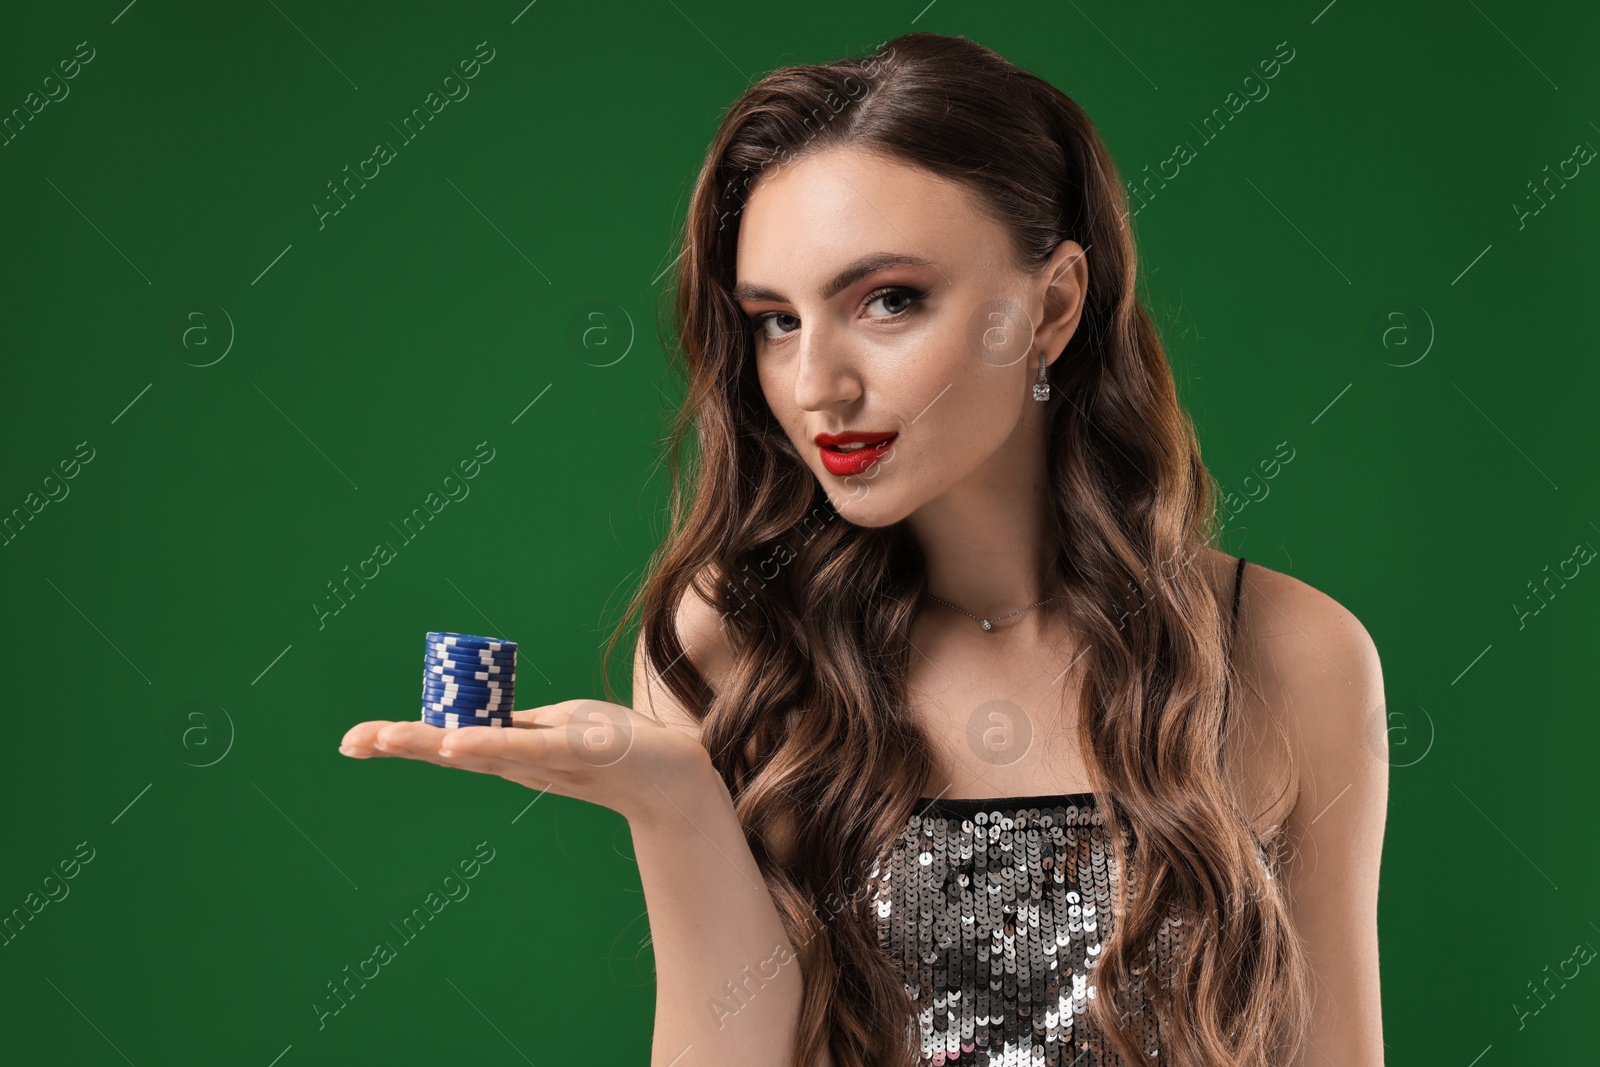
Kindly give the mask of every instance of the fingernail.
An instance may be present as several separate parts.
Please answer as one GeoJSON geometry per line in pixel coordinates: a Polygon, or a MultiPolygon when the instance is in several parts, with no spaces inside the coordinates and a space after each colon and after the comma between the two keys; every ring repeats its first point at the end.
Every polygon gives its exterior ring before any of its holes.
{"type": "Polygon", "coordinates": [[[449,748],[440,748],[440,754],[442,758],[453,758],[454,754],[454,750],[449,748]]]}
{"type": "Polygon", "coordinates": [[[380,750],[388,751],[389,745],[385,742],[380,740],[380,741],[375,742],[375,747],[380,750]]]}
{"type": "Polygon", "coordinates": [[[351,746],[342,744],[339,748],[339,752],[344,755],[349,756],[353,755],[355,749],[351,746]]]}

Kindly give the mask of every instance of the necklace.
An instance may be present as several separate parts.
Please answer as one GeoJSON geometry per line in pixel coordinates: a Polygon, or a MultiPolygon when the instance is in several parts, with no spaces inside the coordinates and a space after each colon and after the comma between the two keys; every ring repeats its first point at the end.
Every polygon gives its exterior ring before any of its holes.
{"type": "Polygon", "coordinates": [[[993,623],[998,622],[1039,606],[1057,598],[1053,596],[1047,598],[1027,607],[996,618],[983,618],[973,614],[932,594],[926,594],[933,600],[937,602],[969,616],[979,622],[984,631],[993,631],[993,623]]]}

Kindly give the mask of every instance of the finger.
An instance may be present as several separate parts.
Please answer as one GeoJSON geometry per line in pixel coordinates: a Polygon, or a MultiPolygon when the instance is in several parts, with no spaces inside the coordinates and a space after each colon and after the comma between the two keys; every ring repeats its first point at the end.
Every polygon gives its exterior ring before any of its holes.
{"type": "Polygon", "coordinates": [[[550,709],[530,709],[519,716],[513,712],[516,725],[509,727],[466,726],[446,729],[439,743],[439,764],[497,776],[516,783],[544,791],[557,788],[552,776],[560,776],[548,766],[554,732],[549,725],[531,721],[550,709]],[[501,743],[506,737],[519,736],[525,740],[507,744],[501,743]]]}
{"type": "Polygon", "coordinates": [[[517,729],[471,727],[454,729],[441,743],[441,754],[447,762],[522,780],[538,777],[544,785],[571,765],[566,729],[561,724],[539,723],[532,719],[542,713],[549,715],[548,708],[527,712],[529,719],[520,719],[517,729]]]}
{"type": "Polygon", "coordinates": [[[513,719],[517,726],[510,728],[497,728],[476,726],[455,728],[441,743],[441,751],[458,762],[464,758],[525,760],[535,763],[542,761],[545,747],[539,739],[552,733],[550,725],[537,722],[534,717],[540,713],[537,709],[524,712],[513,712],[513,719]]]}
{"type": "Polygon", "coordinates": [[[551,784],[544,768],[523,758],[506,758],[501,755],[478,751],[473,739],[476,735],[514,732],[503,728],[474,726],[451,729],[441,742],[439,763],[443,766],[452,766],[464,770],[494,775],[525,785],[537,778],[539,787],[546,787],[551,784]]]}
{"type": "Polygon", "coordinates": [[[519,725],[564,726],[576,720],[584,724],[612,722],[613,707],[603,702],[585,698],[576,698],[522,711],[514,711],[510,714],[519,725]]]}
{"type": "Polygon", "coordinates": [[[381,754],[424,760],[437,763],[442,762],[439,752],[441,743],[450,731],[418,720],[405,720],[384,724],[376,733],[373,743],[374,748],[381,754]]]}
{"type": "Polygon", "coordinates": [[[370,758],[376,756],[386,756],[390,753],[377,750],[375,746],[378,734],[382,729],[390,724],[390,720],[375,720],[359,723],[348,730],[342,739],[339,748],[341,754],[355,758],[370,758]]]}
{"type": "Polygon", "coordinates": [[[569,781],[574,773],[584,778],[595,768],[615,763],[627,754],[632,735],[603,722],[598,726],[564,713],[552,713],[567,722],[532,724],[527,728],[499,729],[473,727],[456,730],[441,743],[441,755],[452,763],[470,765],[526,784],[536,780],[538,787],[569,781]]]}
{"type": "Polygon", "coordinates": [[[506,729],[475,726],[447,728],[433,726],[419,720],[379,723],[372,739],[372,755],[407,758],[442,766],[503,776],[516,776],[518,772],[528,770],[502,759],[491,757],[476,757],[466,753],[453,752],[450,747],[463,734],[512,732],[506,729]]]}
{"type": "Polygon", "coordinates": [[[545,727],[561,725],[571,718],[571,711],[558,704],[511,712],[511,718],[521,727],[545,727]]]}

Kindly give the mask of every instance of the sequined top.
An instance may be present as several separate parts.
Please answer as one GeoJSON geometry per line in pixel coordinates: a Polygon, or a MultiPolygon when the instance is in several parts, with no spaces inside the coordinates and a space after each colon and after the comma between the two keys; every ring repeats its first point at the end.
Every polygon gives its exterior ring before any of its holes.
{"type": "MultiPolygon", "coordinates": [[[[905,973],[905,987],[917,1010],[906,1031],[921,1064],[1128,1067],[1087,1017],[1089,1002],[1098,996],[1094,970],[1103,944],[1115,927],[1114,903],[1121,887],[1110,833],[1092,792],[1054,795],[979,799],[922,798],[889,852],[872,870],[870,887],[880,943],[905,973]]],[[[1149,1062],[1160,1062],[1163,1046],[1156,1013],[1148,1008],[1143,987],[1128,989],[1130,1034],[1149,1062]]],[[[1151,944],[1155,964],[1164,972],[1179,947],[1179,926],[1164,923],[1151,944]]],[[[1232,612],[1235,630],[1245,559],[1238,559],[1232,612]]]]}
{"type": "MultiPolygon", "coordinates": [[[[1102,1040],[1085,1014],[1097,993],[1094,968],[1103,943],[1114,927],[1113,903],[1119,884],[1109,832],[1091,793],[991,799],[922,799],[886,859],[873,870],[873,897],[880,943],[903,969],[917,1016],[907,1024],[921,1063],[996,1066],[1013,1064],[1100,1067],[1124,1063],[1102,1040]]],[[[1133,1034],[1152,1060],[1162,1048],[1155,1020],[1134,990],[1133,1034]]],[[[1165,927],[1157,942],[1158,953],[1171,953],[1176,930],[1165,927]]]]}

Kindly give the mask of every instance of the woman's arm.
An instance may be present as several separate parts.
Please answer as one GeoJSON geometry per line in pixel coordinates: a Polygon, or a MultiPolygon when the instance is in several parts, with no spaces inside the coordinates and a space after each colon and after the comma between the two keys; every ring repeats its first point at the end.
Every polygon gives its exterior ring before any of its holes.
{"type": "MultiPolygon", "coordinates": [[[[662,802],[629,819],[649,917],[657,971],[657,1001],[651,1067],[787,1067],[791,1059],[802,992],[800,968],[777,909],[751,853],[726,786],[699,742],[700,724],[650,673],[639,643],[635,656],[632,700],[635,711],[695,738],[704,764],[672,788],[660,790],[662,802]]],[[[730,661],[719,614],[691,592],[680,603],[675,622],[687,655],[713,688],[730,661]]],[[[831,1057],[814,1060],[818,1067],[832,1067],[831,1057]]]]}
{"type": "Polygon", "coordinates": [[[802,990],[800,969],[776,907],[747,844],[728,791],[707,756],[703,771],[663,790],[660,805],[648,815],[634,815],[630,825],[648,912],[656,965],[657,996],[651,1066],[660,1067],[789,1067],[802,990]]]}

